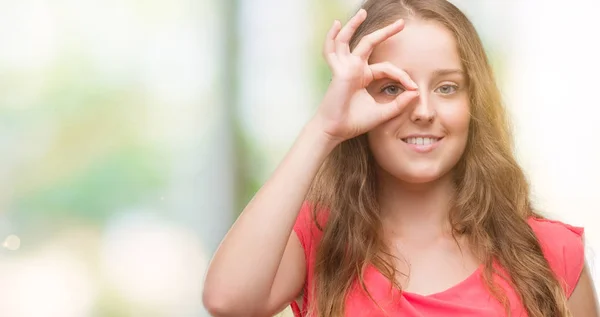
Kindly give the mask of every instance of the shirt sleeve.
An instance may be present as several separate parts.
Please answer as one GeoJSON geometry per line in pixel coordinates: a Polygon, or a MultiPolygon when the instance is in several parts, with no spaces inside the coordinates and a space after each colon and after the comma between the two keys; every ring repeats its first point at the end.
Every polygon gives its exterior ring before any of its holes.
{"type": "Polygon", "coordinates": [[[311,206],[308,202],[302,203],[302,205],[293,228],[293,230],[296,234],[306,254],[308,254],[312,246],[312,228],[313,224],[312,215],[312,210],[311,206]]]}
{"type": "Polygon", "coordinates": [[[559,221],[544,219],[530,218],[529,224],[539,240],[543,253],[549,264],[562,286],[567,298],[571,295],[577,284],[585,263],[584,244],[583,237],[584,229],[566,224],[559,221]]]}

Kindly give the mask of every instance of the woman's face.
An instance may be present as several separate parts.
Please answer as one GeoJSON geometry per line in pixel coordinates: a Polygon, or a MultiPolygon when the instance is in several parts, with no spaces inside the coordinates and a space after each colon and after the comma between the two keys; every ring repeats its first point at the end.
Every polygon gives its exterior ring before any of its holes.
{"type": "MultiPolygon", "coordinates": [[[[415,20],[408,20],[404,30],[377,46],[371,55],[370,64],[384,62],[389,62],[407,72],[419,87],[420,95],[411,102],[400,115],[376,127],[368,133],[369,146],[381,170],[407,183],[424,183],[434,181],[447,174],[455,165],[463,154],[468,136],[470,117],[467,81],[452,33],[439,23],[431,21],[415,20]]],[[[391,79],[383,79],[372,82],[367,89],[376,101],[384,103],[392,100],[405,89],[397,82],[391,79]]]]}

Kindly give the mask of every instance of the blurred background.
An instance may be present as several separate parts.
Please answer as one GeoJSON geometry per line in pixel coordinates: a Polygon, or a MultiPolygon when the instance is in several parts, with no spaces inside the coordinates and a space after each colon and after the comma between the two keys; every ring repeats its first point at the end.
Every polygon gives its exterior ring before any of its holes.
{"type": "MultiPolygon", "coordinates": [[[[275,167],[317,105],[330,77],[321,55],[321,42],[333,19],[346,20],[359,6],[358,0],[224,0],[58,0],[0,1],[0,316],[11,317],[168,317],[208,316],[201,303],[202,280],[211,255],[236,216],[275,167]]],[[[587,255],[596,285],[600,290],[600,263],[594,254],[600,249],[600,137],[598,83],[600,47],[596,35],[600,22],[595,15],[600,6],[595,0],[571,0],[567,7],[541,1],[453,0],[472,19],[485,43],[513,118],[519,158],[531,181],[536,206],[549,216],[586,228],[587,255]]]]}

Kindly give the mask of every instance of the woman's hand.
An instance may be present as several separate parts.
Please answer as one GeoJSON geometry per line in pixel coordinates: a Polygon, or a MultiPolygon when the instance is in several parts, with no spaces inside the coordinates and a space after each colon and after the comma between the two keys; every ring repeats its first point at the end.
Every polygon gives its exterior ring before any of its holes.
{"type": "Polygon", "coordinates": [[[333,74],[331,82],[314,119],[318,125],[329,138],[340,142],[367,132],[376,126],[398,115],[410,101],[418,95],[417,87],[406,72],[387,62],[368,65],[368,60],[375,46],[401,31],[404,27],[404,21],[400,20],[363,37],[353,51],[350,51],[349,42],[355,31],[366,18],[366,11],[362,9],[342,28],[340,22],[336,20],[327,35],[324,47],[324,56],[333,74]],[[390,78],[399,82],[406,90],[391,102],[383,104],[377,102],[369,93],[366,88],[371,82],[383,78],[390,78]]]}

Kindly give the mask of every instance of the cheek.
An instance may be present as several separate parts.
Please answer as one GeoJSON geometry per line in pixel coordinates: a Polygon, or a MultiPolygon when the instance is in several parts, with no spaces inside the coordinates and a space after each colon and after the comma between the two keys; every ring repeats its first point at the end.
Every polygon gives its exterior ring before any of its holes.
{"type": "Polygon", "coordinates": [[[407,120],[406,115],[401,115],[392,119],[377,126],[368,132],[368,138],[370,143],[378,143],[382,142],[387,139],[392,138],[396,138],[396,134],[398,133],[399,129],[407,120]]]}
{"type": "Polygon", "coordinates": [[[438,116],[442,124],[449,134],[467,134],[468,132],[470,121],[470,109],[468,102],[464,101],[445,105],[445,107],[440,107],[438,110],[438,116]]]}
{"type": "Polygon", "coordinates": [[[369,148],[374,149],[376,149],[380,147],[384,144],[390,133],[390,128],[386,129],[384,125],[381,125],[371,130],[367,133],[367,137],[369,148]]]}

